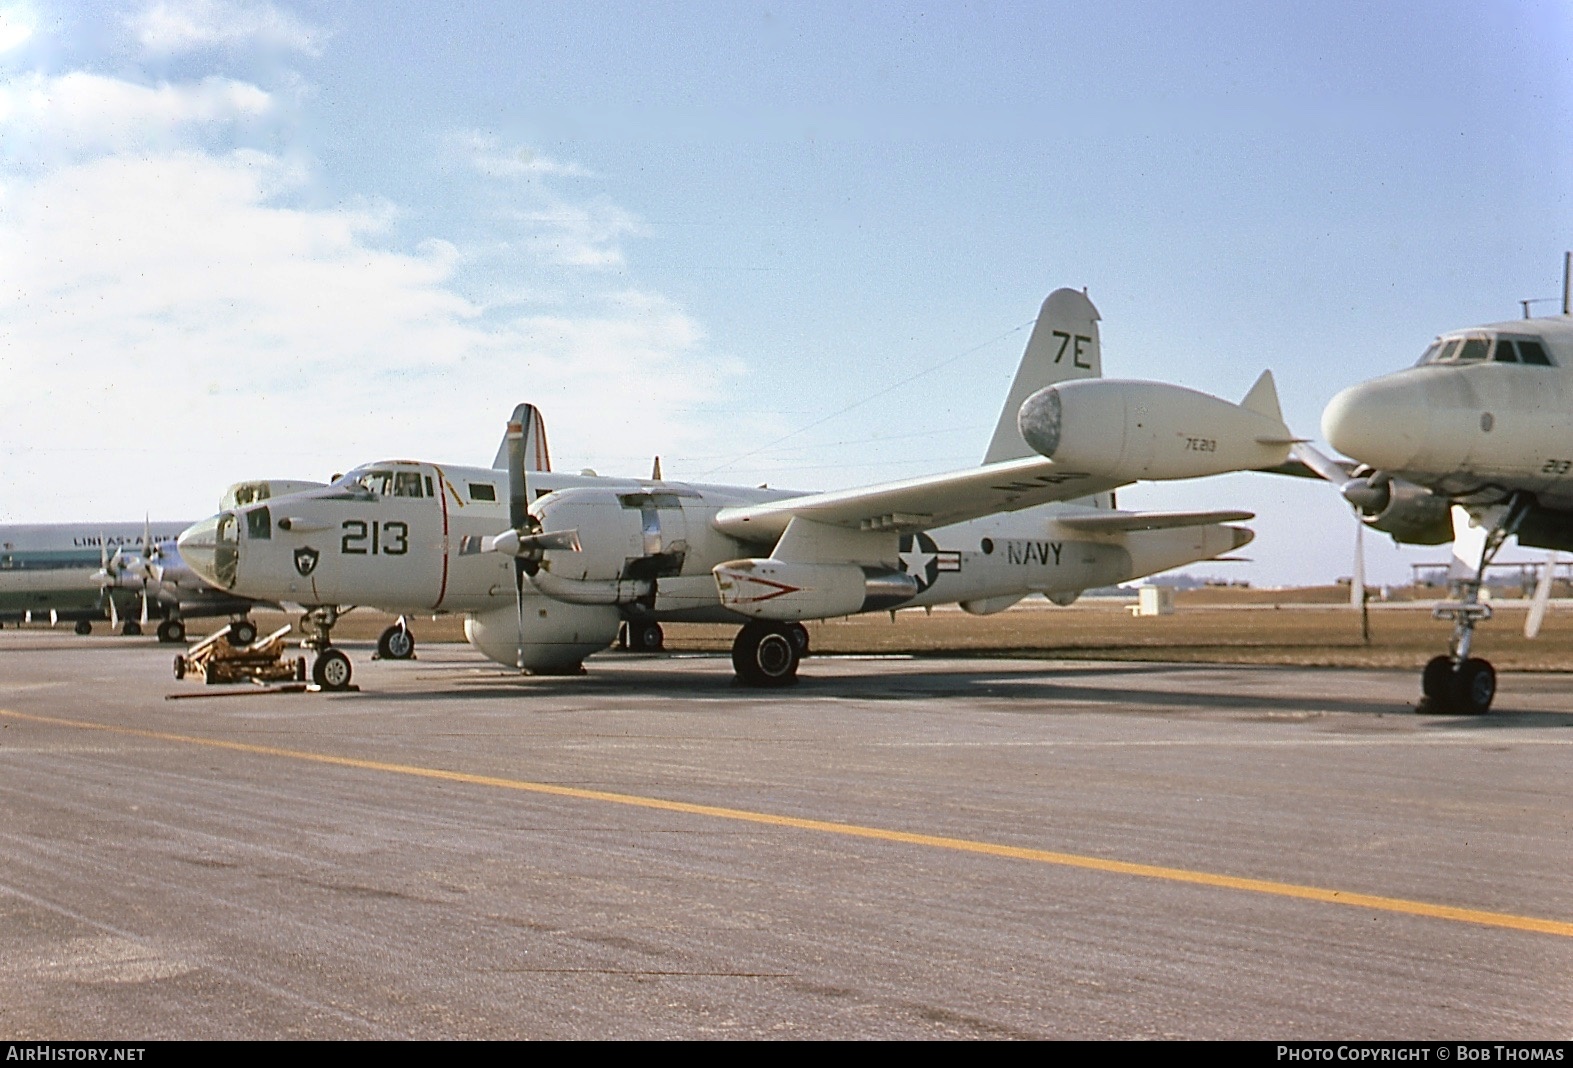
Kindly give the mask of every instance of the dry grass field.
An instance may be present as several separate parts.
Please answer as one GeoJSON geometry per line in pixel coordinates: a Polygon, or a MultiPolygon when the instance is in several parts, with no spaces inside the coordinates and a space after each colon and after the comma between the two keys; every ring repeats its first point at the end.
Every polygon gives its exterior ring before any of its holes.
{"type": "MultiPolygon", "coordinates": [[[[1003,613],[977,618],[954,608],[869,615],[808,624],[815,652],[853,654],[891,653],[1326,666],[1420,668],[1430,657],[1446,650],[1451,625],[1431,619],[1430,600],[1374,604],[1370,612],[1371,642],[1362,641],[1357,613],[1347,605],[1347,592],[1332,588],[1307,592],[1207,589],[1180,592],[1174,616],[1137,618],[1120,603],[1088,600],[1063,609],[1036,597],[1003,613]]],[[[1502,670],[1573,671],[1573,604],[1555,603],[1537,640],[1528,642],[1522,634],[1526,605],[1522,600],[1495,601],[1496,617],[1478,629],[1475,650],[1502,670]]],[[[728,651],[736,626],[666,624],[667,648],[678,651],[728,651]]],[[[389,623],[387,615],[357,610],[344,617],[334,633],[340,640],[368,640],[389,623]]],[[[460,618],[412,617],[410,624],[420,642],[464,641],[460,618]]],[[[264,634],[295,619],[274,613],[258,613],[257,621],[264,634]]],[[[192,634],[206,632],[209,621],[193,621],[192,634]]]]}

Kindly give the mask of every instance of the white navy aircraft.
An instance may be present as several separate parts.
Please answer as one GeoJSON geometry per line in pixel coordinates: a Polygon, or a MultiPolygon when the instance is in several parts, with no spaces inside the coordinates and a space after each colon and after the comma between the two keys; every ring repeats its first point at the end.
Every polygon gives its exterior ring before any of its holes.
{"type": "Polygon", "coordinates": [[[1046,298],[981,467],[855,489],[820,493],[551,472],[540,414],[526,404],[515,410],[497,465],[489,469],[402,460],[357,467],[328,487],[226,510],[184,532],[179,545],[188,564],[215,586],[243,596],[301,604],[308,646],[317,649],[312,678],[326,690],[349,686],[351,662],[331,644],[331,629],[344,605],[365,605],[406,613],[462,612],[470,643],[497,662],[538,674],[578,671],[585,657],[609,646],[624,627],[633,648],[659,645],[661,621],[737,622],[733,661],[739,680],[758,687],[791,683],[808,645],[803,620],[954,602],[975,615],[1000,611],[1035,592],[1067,605],[1085,588],[1109,585],[1231,552],[1251,540],[1247,512],[1141,513],[1115,510],[1111,490],[1139,478],[1192,477],[1230,469],[1240,450],[1227,436],[1244,424],[1265,463],[1284,462],[1290,443],[1269,378],[1252,393],[1250,417],[1212,427],[1205,443],[1172,467],[1135,447],[1063,462],[1034,455],[1018,429],[1018,411],[1026,397],[1053,383],[1101,374],[1098,313],[1086,294],[1062,288],[1046,298]]]}
{"type": "MultiPolygon", "coordinates": [[[[1523,547],[1573,551],[1573,321],[1565,306],[1562,316],[1506,321],[1444,333],[1428,346],[1415,366],[1350,387],[1335,396],[1322,413],[1325,440],[1358,465],[1348,469],[1300,445],[1296,454],[1320,475],[1340,484],[1343,494],[1366,524],[1411,544],[1454,543],[1457,601],[1437,606],[1437,617],[1453,621],[1454,632],[1448,655],[1434,657],[1423,670],[1422,687],[1427,706],[1441,711],[1488,712],[1497,686],[1492,664],[1470,654],[1474,627],[1492,614],[1480,598],[1486,568],[1510,536],[1523,547]]],[[[1546,567],[1525,630],[1533,638],[1548,603],[1552,567],[1546,567]]]]}
{"type": "MultiPolygon", "coordinates": [[[[1353,463],[1331,459],[1303,442],[1295,442],[1289,464],[1262,463],[1245,430],[1214,446],[1208,427],[1237,423],[1247,416],[1218,409],[1216,400],[1172,385],[1106,380],[1055,385],[1026,400],[1020,418],[1025,439],[1057,462],[1131,446],[1130,427],[1145,427],[1136,440],[1169,466],[1198,447],[1241,470],[1261,469],[1323,478],[1337,484],[1363,523],[1403,543],[1433,545],[1454,542],[1456,601],[1437,605],[1436,616],[1455,623],[1450,651],[1429,661],[1421,677],[1425,707],[1439,711],[1486,713],[1496,692],[1495,672],[1488,661],[1470,655],[1474,626],[1492,613],[1479,598],[1486,568],[1508,537],[1527,547],[1573,551],[1573,323],[1565,298],[1563,316],[1509,321],[1452,331],[1435,338],[1415,366],[1345,389],[1325,407],[1322,423],[1324,437],[1353,463]]],[[[1529,615],[1525,633],[1537,632],[1551,588],[1548,565],[1529,615]]],[[[1363,603],[1364,584],[1358,563],[1351,593],[1363,603]]]]}

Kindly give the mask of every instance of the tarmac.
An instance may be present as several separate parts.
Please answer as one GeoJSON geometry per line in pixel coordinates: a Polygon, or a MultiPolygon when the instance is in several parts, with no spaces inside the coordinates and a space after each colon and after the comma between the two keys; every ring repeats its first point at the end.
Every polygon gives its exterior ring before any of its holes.
{"type": "Polygon", "coordinates": [[[1486,717],[1416,715],[1413,672],[945,658],[810,658],[796,687],[764,692],[735,686],[727,657],[603,654],[578,678],[526,678],[503,671],[463,645],[422,645],[415,662],[372,661],[370,644],[350,643],[359,693],[285,693],[172,679],[170,647],[148,640],[0,630],[0,1034],[12,1040],[527,1038],[928,1038],[1564,1040],[1573,1032],[1573,700],[1565,676],[1503,673],[1496,710],[1486,717]]]}

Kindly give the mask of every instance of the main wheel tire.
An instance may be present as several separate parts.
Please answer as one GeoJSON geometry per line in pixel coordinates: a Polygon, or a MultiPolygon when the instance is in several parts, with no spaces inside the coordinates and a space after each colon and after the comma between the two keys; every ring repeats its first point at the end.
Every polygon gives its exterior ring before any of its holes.
{"type": "Polygon", "coordinates": [[[160,621],[156,632],[158,640],[163,643],[174,643],[183,642],[185,638],[185,629],[183,621],[177,619],[160,621]]]}
{"type": "Polygon", "coordinates": [[[1428,710],[1436,712],[1449,713],[1456,704],[1459,679],[1449,656],[1440,655],[1433,658],[1426,664],[1422,674],[1422,690],[1428,710]]]}
{"type": "Polygon", "coordinates": [[[257,627],[248,619],[242,618],[231,623],[227,639],[232,646],[240,647],[249,646],[257,639],[257,627]]]}
{"type": "Polygon", "coordinates": [[[809,633],[806,626],[799,622],[793,622],[785,626],[797,647],[799,657],[807,657],[810,652],[809,646],[810,642],[809,633]]]}
{"type": "Polygon", "coordinates": [[[1467,714],[1482,715],[1489,711],[1496,689],[1496,677],[1493,665],[1482,659],[1472,658],[1465,661],[1458,673],[1457,686],[1459,710],[1467,714]]]}
{"type": "Polygon", "coordinates": [[[186,674],[186,660],[184,656],[178,654],[174,657],[173,666],[173,675],[176,680],[182,680],[186,674]]]}
{"type": "Polygon", "coordinates": [[[74,630],[77,635],[86,636],[92,634],[92,625],[90,621],[86,620],[78,620],[74,626],[74,630]]]}
{"type": "Polygon", "coordinates": [[[794,683],[801,658],[797,646],[788,627],[774,624],[750,623],[742,628],[734,642],[732,656],[735,671],[740,681],[747,685],[759,687],[781,687],[794,683]]]}
{"type": "Polygon", "coordinates": [[[648,652],[661,651],[664,643],[664,633],[660,625],[654,622],[631,622],[626,625],[628,647],[631,651],[648,652]]]}
{"type": "Polygon", "coordinates": [[[316,685],[327,691],[342,691],[348,689],[352,675],[352,666],[348,656],[336,649],[330,648],[322,651],[312,666],[312,678],[316,685]]]}
{"type": "Polygon", "coordinates": [[[142,630],[140,623],[136,621],[127,621],[122,625],[121,632],[122,636],[131,637],[141,636],[142,630]]]}
{"type": "Polygon", "coordinates": [[[380,659],[405,660],[414,659],[416,642],[412,633],[407,628],[395,625],[384,630],[378,640],[378,655],[380,659]]]}

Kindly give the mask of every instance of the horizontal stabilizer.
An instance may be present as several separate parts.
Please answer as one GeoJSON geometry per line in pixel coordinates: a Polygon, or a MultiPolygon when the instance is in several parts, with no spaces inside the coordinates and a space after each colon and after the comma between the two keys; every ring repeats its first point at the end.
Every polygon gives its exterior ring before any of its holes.
{"type": "Polygon", "coordinates": [[[1340,485],[1353,477],[1354,465],[1344,461],[1334,460],[1307,443],[1296,443],[1291,450],[1288,461],[1281,465],[1259,469],[1268,473],[1286,474],[1297,477],[1315,477],[1340,485]]]}
{"type": "Polygon", "coordinates": [[[1112,533],[1169,529],[1248,521],[1254,518],[1254,513],[1242,511],[1211,511],[1207,512],[1111,512],[1094,515],[1081,515],[1057,518],[1058,525],[1071,530],[1089,533],[1112,533]]]}

